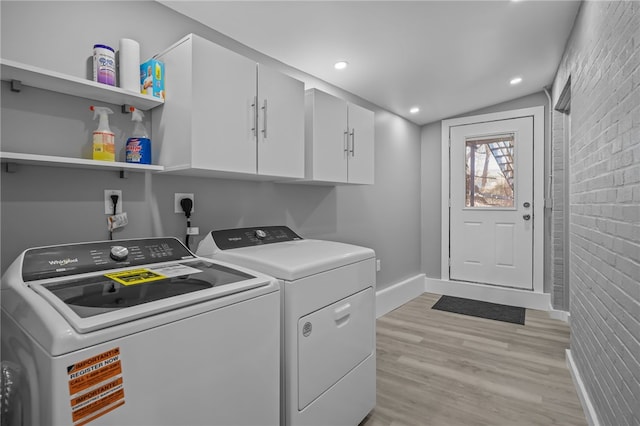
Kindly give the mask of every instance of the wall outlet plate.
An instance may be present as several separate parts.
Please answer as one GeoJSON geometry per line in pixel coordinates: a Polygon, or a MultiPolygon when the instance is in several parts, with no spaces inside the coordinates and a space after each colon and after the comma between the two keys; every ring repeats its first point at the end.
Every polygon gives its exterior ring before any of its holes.
{"type": "Polygon", "coordinates": [[[123,207],[122,190],[116,190],[104,189],[104,196],[105,214],[109,215],[113,215],[114,211],[113,210],[113,203],[111,199],[111,195],[118,195],[118,199],[116,207],[116,214],[119,214],[123,212],[123,207]]]}
{"type": "Polygon", "coordinates": [[[184,198],[189,198],[193,201],[193,205],[191,213],[193,214],[195,211],[195,205],[194,194],[192,193],[175,193],[174,196],[174,212],[180,214],[184,214],[183,210],[180,204],[180,201],[184,198]]]}

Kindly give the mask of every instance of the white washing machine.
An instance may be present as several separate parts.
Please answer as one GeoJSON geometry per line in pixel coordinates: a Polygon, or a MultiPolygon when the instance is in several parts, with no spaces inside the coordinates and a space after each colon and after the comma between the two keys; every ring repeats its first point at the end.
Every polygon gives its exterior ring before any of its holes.
{"type": "Polygon", "coordinates": [[[283,374],[282,425],[355,426],[374,408],[376,397],[375,297],[375,252],[370,249],[342,243],[302,238],[283,225],[270,227],[231,229],[210,232],[200,243],[197,252],[199,256],[221,260],[260,271],[281,280],[283,320],[283,374]]]}
{"type": "Polygon", "coordinates": [[[22,253],[3,276],[1,294],[2,316],[3,418],[3,424],[38,425],[279,425],[280,351],[280,304],[279,283],[266,275],[221,262],[198,258],[175,237],[83,243],[30,249],[22,253]]]}

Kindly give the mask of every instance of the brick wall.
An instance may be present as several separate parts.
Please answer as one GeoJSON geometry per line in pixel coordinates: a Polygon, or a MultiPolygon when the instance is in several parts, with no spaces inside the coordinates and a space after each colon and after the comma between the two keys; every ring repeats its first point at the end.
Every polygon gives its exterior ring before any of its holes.
{"type": "Polygon", "coordinates": [[[565,114],[557,111],[553,111],[552,123],[552,167],[553,171],[552,192],[553,205],[551,221],[551,247],[552,251],[551,270],[551,298],[553,309],[570,311],[568,290],[569,286],[566,274],[568,269],[567,260],[567,243],[566,239],[567,223],[566,213],[567,209],[565,190],[567,180],[565,163],[566,157],[565,153],[567,149],[565,135],[568,125],[565,114]]]}
{"type": "Polygon", "coordinates": [[[570,261],[569,266],[569,280],[571,304],[571,351],[600,423],[604,425],[640,425],[640,1],[585,1],[582,5],[554,83],[553,96],[556,101],[569,75],[571,79],[571,136],[569,144],[570,261]]]}

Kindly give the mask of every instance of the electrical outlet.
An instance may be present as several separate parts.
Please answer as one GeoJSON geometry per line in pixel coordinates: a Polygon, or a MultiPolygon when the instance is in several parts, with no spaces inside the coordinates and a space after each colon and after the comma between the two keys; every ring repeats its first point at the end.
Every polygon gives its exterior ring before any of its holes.
{"type": "Polygon", "coordinates": [[[180,204],[180,201],[184,198],[189,198],[191,199],[193,204],[191,213],[193,214],[195,211],[195,205],[194,194],[192,193],[175,193],[174,196],[174,212],[177,213],[184,213],[182,208],[180,204]]]}
{"type": "Polygon", "coordinates": [[[123,208],[122,207],[123,203],[122,194],[122,190],[113,190],[106,189],[104,192],[105,214],[109,215],[113,215],[114,212],[113,207],[113,202],[110,195],[117,195],[118,197],[116,208],[116,214],[119,214],[123,212],[123,208]]]}
{"type": "Polygon", "coordinates": [[[376,271],[380,271],[381,269],[381,261],[382,260],[378,259],[376,261],[376,271]]]}

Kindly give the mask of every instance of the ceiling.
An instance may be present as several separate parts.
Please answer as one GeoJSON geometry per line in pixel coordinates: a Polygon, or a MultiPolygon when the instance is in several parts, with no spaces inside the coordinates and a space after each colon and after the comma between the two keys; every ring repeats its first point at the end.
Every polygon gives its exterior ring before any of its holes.
{"type": "Polygon", "coordinates": [[[299,70],[314,76],[420,125],[447,118],[540,91],[552,82],[580,5],[579,1],[504,0],[500,1],[184,1],[159,1],[165,5],[237,41],[299,70]],[[334,70],[334,62],[345,60],[350,64],[345,70],[334,70]],[[511,85],[510,80],[518,75],[523,79],[519,85],[511,85]],[[415,106],[421,109],[413,115],[408,111],[415,106]]]}

